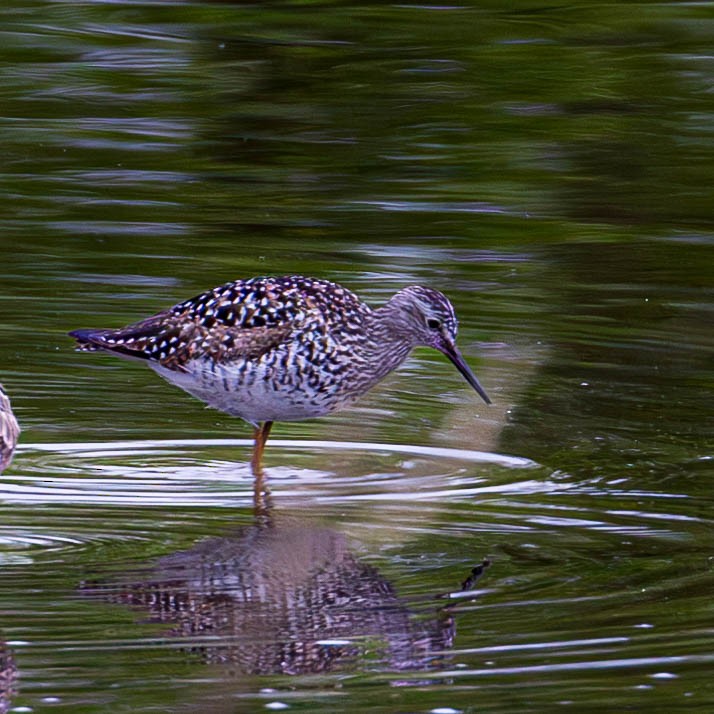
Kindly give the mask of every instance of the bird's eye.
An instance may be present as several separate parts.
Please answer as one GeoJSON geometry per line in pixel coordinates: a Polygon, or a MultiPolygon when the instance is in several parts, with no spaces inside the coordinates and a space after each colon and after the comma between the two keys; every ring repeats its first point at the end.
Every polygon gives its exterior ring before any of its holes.
{"type": "Polygon", "coordinates": [[[433,318],[431,318],[427,320],[427,326],[431,329],[439,329],[441,326],[441,321],[437,319],[433,318]]]}

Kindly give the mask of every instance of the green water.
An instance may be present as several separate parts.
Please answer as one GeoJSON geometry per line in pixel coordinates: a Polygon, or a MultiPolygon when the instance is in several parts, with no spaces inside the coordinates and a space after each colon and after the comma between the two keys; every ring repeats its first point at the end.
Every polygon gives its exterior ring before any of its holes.
{"type": "Polygon", "coordinates": [[[24,431],[14,462],[0,480],[0,711],[143,712],[369,711],[394,712],[710,711],[714,707],[713,536],[714,172],[714,16],[709,5],[695,3],[398,5],[327,3],[132,2],[7,0],[0,9],[0,327],[3,334],[0,375],[24,431]],[[428,284],[450,295],[460,319],[460,346],[495,404],[486,408],[443,357],[424,349],[354,407],[320,420],[276,425],[265,459],[273,503],[269,521],[253,516],[247,424],[207,409],[138,364],[74,352],[65,332],[78,327],[121,326],[229,279],[298,272],[339,281],[374,305],[408,284],[428,284]],[[484,557],[493,561],[468,597],[451,597],[484,557]]]}

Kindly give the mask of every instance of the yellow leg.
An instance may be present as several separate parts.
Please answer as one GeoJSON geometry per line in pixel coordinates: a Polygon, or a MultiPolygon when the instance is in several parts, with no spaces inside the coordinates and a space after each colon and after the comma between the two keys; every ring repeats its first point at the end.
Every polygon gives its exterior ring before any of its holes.
{"type": "Polygon", "coordinates": [[[273,422],[271,421],[265,421],[254,431],[254,446],[251,464],[253,475],[256,477],[262,476],[262,458],[266,442],[268,438],[273,422]]]}

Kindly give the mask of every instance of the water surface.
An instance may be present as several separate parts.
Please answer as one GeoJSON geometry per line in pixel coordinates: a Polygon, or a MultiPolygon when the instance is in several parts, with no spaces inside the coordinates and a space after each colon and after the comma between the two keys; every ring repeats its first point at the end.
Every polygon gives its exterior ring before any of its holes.
{"type": "Polygon", "coordinates": [[[692,3],[546,6],[515,4],[422,5],[12,2],[0,8],[2,83],[0,324],[4,335],[0,376],[23,428],[20,448],[0,485],[0,710],[17,711],[317,711],[675,711],[712,708],[712,384],[714,264],[711,205],[712,23],[706,6],[692,3]],[[298,272],[339,281],[376,306],[405,284],[431,284],[450,295],[460,317],[460,346],[495,403],[486,408],[443,357],[424,349],[352,409],[316,421],[276,425],[266,457],[270,513],[254,514],[247,425],[201,406],[139,365],[73,352],[66,331],[79,327],[121,326],[229,279],[298,272]],[[461,587],[486,558],[492,563],[469,591],[461,587]]]}

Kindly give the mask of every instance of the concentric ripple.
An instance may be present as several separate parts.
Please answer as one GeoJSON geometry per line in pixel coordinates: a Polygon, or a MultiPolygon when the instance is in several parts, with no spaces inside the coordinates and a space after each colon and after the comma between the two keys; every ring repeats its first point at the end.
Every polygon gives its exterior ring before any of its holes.
{"type": "MultiPolygon", "coordinates": [[[[242,439],[199,439],[187,440],[92,442],[23,445],[18,454],[15,473],[1,485],[0,496],[7,502],[136,505],[227,506],[246,505],[252,497],[253,476],[247,461],[251,441],[242,439]]],[[[303,486],[311,486],[310,497],[324,497],[351,490],[353,498],[378,497],[380,493],[408,492],[413,500],[441,499],[444,476],[455,477],[475,467],[485,470],[482,475],[469,477],[469,492],[462,483],[461,496],[488,488],[484,483],[495,473],[512,481],[512,472],[534,472],[540,468],[528,459],[477,451],[371,443],[275,440],[271,444],[276,460],[286,461],[284,452],[313,454],[310,459],[296,458],[297,466],[280,464],[266,468],[271,483],[280,484],[275,497],[292,495],[303,486]],[[378,473],[364,469],[364,454],[374,454],[381,468],[378,473]],[[424,480],[430,476],[441,479],[440,491],[432,492],[424,480]],[[419,489],[411,490],[410,481],[413,477],[421,480],[419,489]],[[483,486],[473,491],[474,482],[483,482],[483,486]]],[[[536,481],[530,479],[521,485],[528,492],[536,481]]]]}
{"type": "MultiPolygon", "coordinates": [[[[94,692],[135,681],[135,658],[151,663],[154,678],[143,683],[148,696],[158,698],[197,681],[211,683],[191,690],[212,711],[220,698],[234,699],[238,672],[261,672],[263,686],[282,691],[273,701],[286,700],[284,675],[297,683],[292,698],[313,703],[317,694],[310,668],[316,662],[345,687],[341,668],[366,665],[363,675],[375,691],[426,688],[452,702],[454,688],[478,688],[482,682],[505,694],[516,682],[547,677],[565,690],[600,683],[599,672],[618,672],[635,686],[654,687],[689,670],[697,677],[712,665],[703,622],[681,632],[670,629],[671,604],[699,592],[708,599],[712,578],[689,557],[684,572],[671,567],[671,556],[712,528],[706,515],[677,517],[680,495],[625,489],[621,480],[605,486],[519,458],[476,451],[370,443],[274,440],[265,469],[273,500],[268,523],[254,513],[249,440],[206,439],[25,444],[0,482],[0,563],[3,569],[0,609],[21,665],[25,690],[69,702],[81,697],[89,677],[94,692]],[[485,559],[492,563],[475,588],[461,589],[485,559]]],[[[248,697],[257,702],[265,697],[257,690],[248,697]]]]}

